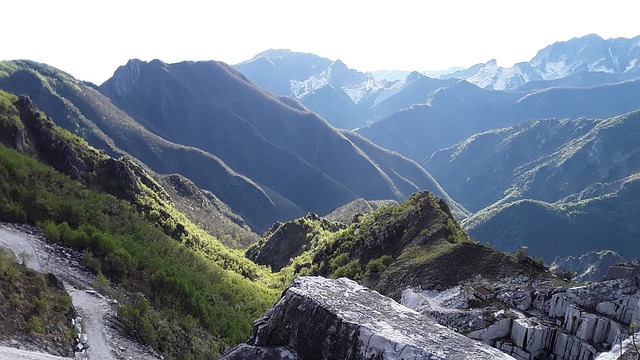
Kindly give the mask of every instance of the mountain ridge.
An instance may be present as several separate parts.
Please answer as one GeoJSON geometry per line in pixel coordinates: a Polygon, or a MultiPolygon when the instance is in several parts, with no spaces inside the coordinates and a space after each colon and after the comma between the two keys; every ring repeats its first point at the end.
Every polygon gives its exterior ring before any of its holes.
{"type": "MultiPolygon", "coordinates": [[[[530,61],[518,63],[509,68],[498,67],[495,59],[483,64],[477,64],[467,69],[444,75],[443,78],[461,78],[471,82],[480,87],[498,90],[515,90],[523,87],[531,81],[545,81],[561,79],[583,71],[590,72],[601,72],[615,74],[627,74],[623,79],[640,78],[640,64],[638,60],[640,56],[640,35],[633,38],[614,38],[604,39],[594,33],[580,37],[575,37],[566,41],[558,41],[538,51],[530,61]]],[[[573,86],[580,85],[578,81],[573,86]]]]}

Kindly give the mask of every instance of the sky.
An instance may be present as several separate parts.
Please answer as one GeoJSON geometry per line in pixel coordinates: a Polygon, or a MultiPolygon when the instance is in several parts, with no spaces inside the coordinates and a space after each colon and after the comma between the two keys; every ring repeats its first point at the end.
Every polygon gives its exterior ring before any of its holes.
{"type": "Polygon", "coordinates": [[[434,71],[456,66],[466,67],[493,59],[501,66],[510,66],[517,62],[530,60],[542,48],[555,42],[594,33],[605,38],[640,36],[640,1],[634,0],[543,0],[529,1],[507,0],[397,0],[389,1],[367,0],[218,0],[212,1],[166,0],[22,0],[2,3],[2,23],[3,33],[0,60],[28,59],[52,65],[80,79],[100,84],[110,77],[117,68],[133,58],[149,61],[155,59],[170,63],[188,60],[216,60],[234,64],[244,61],[265,50],[283,48],[315,54],[334,60],[340,59],[351,68],[363,71],[383,70],[434,71]]]}

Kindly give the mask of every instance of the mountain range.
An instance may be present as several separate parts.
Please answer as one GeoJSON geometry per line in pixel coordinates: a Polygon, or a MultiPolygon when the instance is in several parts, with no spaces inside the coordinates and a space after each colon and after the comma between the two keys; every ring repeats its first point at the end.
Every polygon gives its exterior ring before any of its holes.
{"type": "MultiPolygon", "coordinates": [[[[637,116],[632,112],[640,108],[640,70],[636,65],[640,56],[640,37],[603,39],[595,34],[547,45],[529,62],[520,63],[511,68],[499,68],[495,60],[430,79],[419,73],[407,73],[405,79],[393,72],[394,80],[388,81],[376,74],[380,86],[368,92],[375,100],[371,107],[365,101],[358,104],[363,115],[357,133],[384,147],[398,152],[421,163],[433,175],[452,197],[475,215],[462,222],[478,241],[494,243],[504,250],[513,251],[523,244],[531,244],[533,253],[548,259],[607,248],[619,251],[625,256],[638,256],[627,239],[637,237],[635,228],[629,225],[636,213],[624,211],[622,215],[602,204],[614,203],[623,208],[626,197],[633,198],[633,176],[639,170],[634,160],[637,149],[633,128],[637,116]],[[543,246],[536,229],[546,222],[557,224],[545,228],[547,241],[563,239],[562,247],[543,246]],[[587,231],[593,223],[616,234],[609,243],[601,240],[606,237],[601,231],[587,231]],[[607,215],[590,222],[589,212],[607,215]],[[579,208],[586,217],[575,215],[579,208]]],[[[305,80],[290,81],[290,85],[305,81],[316,86],[300,96],[291,86],[278,89],[284,95],[296,96],[311,109],[316,109],[331,122],[334,118],[323,106],[337,110],[335,103],[319,101],[320,93],[345,90],[357,84],[347,82],[349,76],[332,84],[329,68],[333,63],[327,59],[320,68],[309,69],[305,80]],[[328,81],[311,81],[320,77],[328,81]]],[[[254,65],[259,59],[269,59],[276,54],[268,51],[247,62],[235,65],[253,79],[256,73],[270,73],[254,65]]],[[[279,76],[288,77],[288,68],[274,61],[279,76]]],[[[278,58],[294,58],[299,54],[279,51],[278,58]]],[[[305,64],[301,57],[296,65],[305,64]]]]}
{"type": "MultiPolygon", "coordinates": [[[[60,125],[83,137],[91,144],[113,155],[124,154],[137,158],[152,170],[161,174],[177,173],[185,176],[200,188],[208,190],[243,218],[254,231],[262,232],[275,221],[293,218],[309,211],[327,213],[352,200],[362,197],[370,199],[401,199],[416,191],[426,188],[450,199],[433,178],[416,163],[381,148],[357,136],[339,132],[316,115],[306,110],[296,100],[275,97],[252,84],[242,75],[228,66],[217,62],[189,62],[166,64],[160,61],[145,62],[132,60],[100,87],[79,81],[67,74],[45,65],[27,61],[1,62],[0,88],[16,93],[29,95],[38,106],[59,121],[60,125]]],[[[466,213],[452,202],[458,214],[466,213]]]]}
{"type": "MultiPolygon", "coordinates": [[[[600,83],[611,83],[640,77],[640,64],[637,60],[640,56],[640,36],[629,39],[625,38],[618,38],[604,39],[596,34],[592,34],[577,38],[573,38],[567,41],[557,42],[542,49],[529,62],[521,62],[507,68],[499,67],[495,60],[441,76],[443,78],[455,78],[464,79],[482,88],[498,90],[516,90],[531,82],[551,81],[576,75],[583,75],[587,73],[600,73],[607,74],[600,77],[600,83]]],[[[584,81],[572,81],[573,86],[587,87],[593,85],[584,79],[584,81]]]]}
{"type": "Polygon", "coordinates": [[[415,71],[394,81],[376,80],[373,74],[360,72],[349,68],[340,60],[333,61],[313,54],[298,53],[287,50],[269,50],[257,55],[252,59],[233,66],[259,86],[275,94],[296,98],[307,107],[324,118],[334,126],[344,129],[353,129],[380,119],[398,110],[424,101],[429,93],[441,87],[455,82],[455,80],[442,80],[430,78],[415,71]]]}
{"type": "MultiPolygon", "coordinates": [[[[439,312],[438,322],[485,340],[508,323],[507,332],[488,342],[509,353],[542,354],[534,347],[539,324],[511,308],[550,311],[545,326],[557,323],[548,350],[566,359],[576,350],[586,357],[602,351],[570,325],[591,317],[588,313],[573,318],[569,311],[583,311],[562,301],[579,297],[558,290],[572,280],[570,271],[564,280],[550,272],[519,246],[529,246],[530,255],[549,259],[571,255],[585,263],[610,248],[625,258],[640,257],[640,79],[634,79],[638,38],[603,40],[594,35],[555,44],[543,50],[529,63],[498,71],[486,88],[461,78],[435,79],[415,71],[398,80],[376,79],[373,75],[350,69],[342,62],[286,50],[269,50],[235,67],[216,61],[129,61],[100,86],[75,79],[72,75],[33,60],[0,61],[0,221],[32,224],[48,241],[76,249],[60,256],[73,257],[102,288],[125,289],[117,319],[127,333],[173,358],[216,358],[251,333],[251,323],[296,276],[347,277],[404,303],[439,312]],[[516,90],[496,90],[529,77],[516,90]],[[478,285],[499,298],[478,297],[478,285]]],[[[626,304],[634,302],[598,295],[598,309],[628,326],[626,304]]],[[[492,74],[480,66],[457,74],[492,74]]]]}
{"type": "Polygon", "coordinates": [[[593,34],[554,43],[542,49],[528,62],[520,62],[509,68],[499,67],[495,59],[463,69],[438,72],[383,71],[366,73],[351,69],[340,60],[332,60],[311,54],[294,52],[282,49],[265,51],[246,61],[234,66],[259,86],[275,94],[294,97],[338,128],[352,129],[374,123],[396,112],[417,104],[427,103],[431,93],[440,88],[455,84],[459,80],[465,80],[483,89],[492,90],[527,91],[556,87],[586,88],[640,78],[640,37],[605,39],[593,34]]]}

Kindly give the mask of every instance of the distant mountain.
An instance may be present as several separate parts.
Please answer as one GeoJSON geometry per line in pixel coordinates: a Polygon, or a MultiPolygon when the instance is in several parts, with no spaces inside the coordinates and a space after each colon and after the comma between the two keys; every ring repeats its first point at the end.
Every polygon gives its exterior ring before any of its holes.
{"type": "Polygon", "coordinates": [[[417,72],[394,72],[393,80],[376,80],[374,74],[360,72],[349,68],[340,60],[333,61],[311,54],[293,52],[288,50],[270,50],[257,55],[253,59],[233,66],[259,86],[275,94],[294,97],[311,110],[323,117],[334,126],[345,129],[352,129],[377,120],[387,115],[416,103],[422,103],[432,91],[456,81],[432,79],[417,72]]]}
{"type": "MultiPolygon", "coordinates": [[[[514,90],[531,81],[552,80],[564,78],[582,72],[616,74],[625,80],[640,77],[640,36],[629,39],[625,38],[618,38],[604,39],[597,35],[593,34],[561,42],[557,42],[542,49],[528,62],[519,63],[509,68],[498,67],[496,61],[492,60],[484,64],[477,64],[467,69],[441,76],[441,78],[457,78],[464,79],[483,88],[499,90],[514,90]]],[[[574,82],[569,85],[582,87],[589,86],[589,82],[574,82]]],[[[546,87],[554,86],[555,83],[549,82],[546,87]]]]}
{"type": "Polygon", "coordinates": [[[302,82],[308,79],[312,76],[326,70],[334,61],[312,54],[295,52],[285,49],[271,49],[256,55],[252,59],[233,66],[246,75],[259,86],[279,95],[290,95],[292,81],[302,82]]]}
{"type": "Polygon", "coordinates": [[[294,97],[338,128],[351,129],[357,127],[364,121],[362,112],[358,110],[358,103],[371,94],[377,92],[383,87],[382,83],[375,80],[372,75],[349,69],[341,60],[334,61],[311,54],[293,52],[289,50],[269,50],[255,56],[250,60],[234,66],[259,86],[275,94],[294,97]]]}
{"type": "Polygon", "coordinates": [[[429,96],[424,104],[416,105],[393,114],[369,126],[360,128],[357,132],[383,147],[393,150],[418,161],[425,160],[434,152],[442,148],[451,146],[467,137],[480,132],[512,125],[529,120],[549,118],[577,118],[582,116],[602,118],[606,118],[640,109],[640,80],[589,88],[554,88],[524,92],[508,92],[482,89],[462,80],[454,84],[440,88],[429,96]]]}
{"type": "Polygon", "coordinates": [[[630,239],[637,238],[639,229],[634,225],[639,214],[633,205],[638,196],[640,165],[640,113],[636,112],[603,120],[591,119],[531,121],[507,128],[489,131],[472,136],[453,147],[441,150],[433,154],[426,164],[464,206],[475,213],[463,223],[471,236],[482,242],[491,242],[506,251],[515,251],[520,244],[529,246],[533,254],[550,259],[605,249],[610,249],[629,257],[640,256],[640,248],[636,249],[630,239]]]}
{"type": "Polygon", "coordinates": [[[464,224],[471,237],[481,242],[489,242],[506,251],[514,252],[522,245],[528,245],[530,254],[542,257],[550,261],[558,256],[563,257],[606,249],[615,251],[627,258],[640,257],[640,244],[637,240],[640,236],[640,228],[637,221],[640,217],[640,210],[637,205],[640,201],[640,172],[619,181],[616,190],[603,195],[582,200],[551,203],[534,200],[519,200],[488,208],[475,214],[464,224]]]}
{"type": "Polygon", "coordinates": [[[233,171],[217,157],[198,149],[171,142],[149,131],[115,105],[93,85],[82,82],[59,70],[40,63],[28,61],[15,61],[11,62],[0,62],[0,69],[4,70],[4,76],[0,76],[0,88],[15,93],[29,95],[33,101],[61,126],[81,136],[94,146],[103,150],[112,155],[128,154],[147,164],[157,173],[166,174],[180,173],[185,175],[200,187],[211,191],[236,212],[246,217],[246,221],[253,227],[266,226],[274,216],[294,216],[305,212],[289,203],[267,196],[264,190],[247,178],[233,171]]]}
{"type": "Polygon", "coordinates": [[[640,171],[640,111],[604,120],[582,118],[573,120],[542,120],[527,122],[507,128],[493,130],[474,135],[452,147],[435,152],[425,164],[448,188],[455,198],[472,211],[477,211],[494,203],[526,198],[554,202],[562,200],[577,201],[611,192],[620,188],[619,180],[640,171]]]}
{"type": "Polygon", "coordinates": [[[497,90],[509,90],[514,89],[530,81],[539,80],[544,78],[528,63],[524,62],[516,64],[510,68],[504,68],[497,66],[497,60],[493,59],[483,64],[478,64],[466,69],[440,76],[442,78],[457,78],[466,80],[476,85],[481,88],[497,90]]]}
{"type": "Polygon", "coordinates": [[[502,199],[507,191],[513,187],[517,177],[525,174],[531,164],[541,158],[549,156],[560,148],[591,131],[601,121],[583,118],[575,120],[538,120],[526,122],[506,128],[491,130],[474,135],[453,146],[437,151],[424,162],[425,166],[435,176],[447,186],[449,193],[461,201],[471,211],[477,211],[502,199]]]}
{"type": "MultiPolygon", "coordinates": [[[[400,200],[421,189],[429,189],[448,198],[431,176],[417,164],[362,140],[350,140],[316,115],[305,110],[293,100],[282,100],[261,90],[232,68],[217,62],[188,62],[168,65],[157,60],[150,62],[134,60],[117,70],[113,77],[98,89],[93,85],[80,82],[54,68],[31,62],[1,62],[4,76],[0,77],[0,87],[13,92],[27,94],[65,127],[83,136],[91,143],[112,153],[126,153],[139,159],[159,174],[183,174],[198,187],[209,191],[238,214],[256,231],[264,231],[275,221],[293,218],[309,211],[327,213],[356,198],[400,200]],[[356,146],[353,141],[358,141],[369,150],[356,146]]],[[[457,214],[465,214],[464,210],[456,208],[457,214]]]]}

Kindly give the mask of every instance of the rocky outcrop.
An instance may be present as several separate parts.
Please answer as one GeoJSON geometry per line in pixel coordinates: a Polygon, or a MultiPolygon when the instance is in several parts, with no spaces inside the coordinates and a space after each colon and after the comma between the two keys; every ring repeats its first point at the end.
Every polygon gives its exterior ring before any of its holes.
{"type": "Polygon", "coordinates": [[[473,283],[451,288],[441,292],[416,288],[406,289],[403,293],[402,304],[434,318],[441,324],[452,328],[472,338],[497,348],[519,360],[547,359],[566,360],[590,360],[599,359],[600,354],[607,352],[619,352],[618,346],[629,336],[630,324],[640,322],[640,290],[638,279],[634,277],[605,281],[577,287],[567,288],[554,281],[539,281],[523,276],[511,276],[491,285],[496,299],[479,302],[472,289],[478,283],[487,285],[486,281],[479,277],[473,283]]]}
{"type": "Polygon", "coordinates": [[[568,270],[575,274],[574,281],[581,283],[587,281],[595,282],[603,279],[611,265],[622,262],[623,258],[616,252],[609,250],[603,250],[601,251],[592,251],[580,256],[571,256],[563,258],[557,257],[550,266],[551,271],[559,272],[568,270]]]}
{"type": "Polygon", "coordinates": [[[511,359],[508,355],[457,333],[416,312],[397,303],[391,299],[344,278],[334,280],[317,277],[299,277],[285,290],[280,300],[254,323],[254,332],[247,343],[235,348],[222,358],[226,360],[250,358],[257,359],[275,359],[280,354],[286,354],[288,359],[501,359],[511,359]]]}
{"type": "Polygon", "coordinates": [[[346,227],[342,223],[325,219],[314,213],[308,213],[305,217],[286,222],[276,222],[265,234],[263,240],[247,249],[245,256],[258,264],[270,266],[273,271],[278,271],[289,265],[291,260],[310,248],[312,240],[321,232],[335,232],[346,227]]]}
{"type": "Polygon", "coordinates": [[[398,202],[394,200],[368,200],[360,198],[338,208],[324,217],[329,220],[338,221],[344,224],[349,224],[360,215],[372,212],[383,206],[398,205],[398,202]]]}

